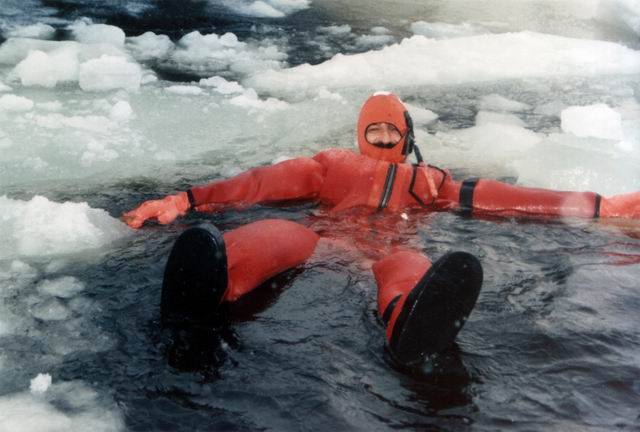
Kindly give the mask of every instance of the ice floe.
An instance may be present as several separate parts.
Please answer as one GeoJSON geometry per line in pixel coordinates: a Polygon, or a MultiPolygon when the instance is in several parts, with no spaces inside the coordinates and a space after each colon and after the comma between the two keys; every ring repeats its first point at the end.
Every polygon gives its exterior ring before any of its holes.
{"type": "Polygon", "coordinates": [[[21,256],[39,256],[78,253],[84,250],[99,248],[127,235],[129,231],[123,223],[109,215],[104,210],[92,208],[86,203],[76,203],[72,202],[56,203],[41,196],[37,196],[28,201],[16,200],[0,195],[0,207],[1,215],[0,238],[4,239],[0,247],[0,259],[21,256]]]}
{"type": "Polygon", "coordinates": [[[142,76],[142,71],[140,67],[137,63],[133,63],[122,57],[104,55],[99,58],[90,60],[82,64],[79,69],[79,74],[78,78],[80,87],[86,91],[103,91],[121,88],[128,90],[134,90],[140,87],[142,76]]]}
{"type": "Polygon", "coordinates": [[[308,8],[312,1],[309,0],[234,0],[236,1],[225,0],[224,4],[235,12],[246,15],[263,18],[282,18],[289,14],[308,8]]]}
{"type": "Polygon", "coordinates": [[[35,23],[37,24],[25,25],[17,25],[8,30],[3,33],[5,37],[9,38],[14,37],[28,38],[41,39],[48,40],[53,38],[55,34],[55,28],[47,24],[41,23],[35,23]]]}
{"type": "Polygon", "coordinates": [[[49,388],[52,382],[52,378],[50,374],[45,374],[41,373],[31,380],[30,385],[30,392],[35,395],[42,394],[46,392],[49,388]]]}
{"type": "Polygon", "coordinates": [[[561,126],[563,131],[581,137],[591,137],[615,140],[623,140],[622,119],[621,114],[615,111],[607,105],[601,103],[587,106],[575,106],[564,109],[561,113],[561,126]]]}
{"type": "Polygon", "coordinates": [[[436,22],[417,21],[412,23],[410,26],[411,31],[415,34],[435,39],[444,39],[471,36],[488,32],[481,26],[469,23],[455,24],[436,22]]]}
{"type": "Polygon", "coordinates": [[[86,384],[80,381],[63,382],[50,384],[46,375],[37,382],[33,391],[0,396],[0,431],[32,431],[53,432],[60,431],[77,432],[89,430],[100,432],[125,430],[124,419],[122,414],[114,403],[106,405],[96,392],[86,384]],[[36,391],[46,387],[46,391],[42,392],[36,391]]]}
{"type": "Polygon", "coordinates": [[[436,40],[415,36],[377,51],[348,55],[339,54],[319,65],[305,64],[288,69],[259,72],[243,83],[260,91],[283,93],[298,93],[322,86],[329,88],[361,87],[370,88],[390,87],[397,88],[422,85],[445,84],[456,84],[532,77],[563,76],[591,76],[607,74],[631,74],[640,72],[640,53],[617,43],[579,39],[529,32],[491,34],[452,39],[436,40]]]}

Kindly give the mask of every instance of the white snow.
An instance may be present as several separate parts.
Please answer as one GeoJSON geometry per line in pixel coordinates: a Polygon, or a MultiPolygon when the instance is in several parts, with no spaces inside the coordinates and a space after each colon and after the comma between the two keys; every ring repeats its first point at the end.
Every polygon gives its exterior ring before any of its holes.
{"type": "Polygon", "coordinates": [[[415,36],[377,51],[348,55],[338,54],[328,61],[314,66],[307,64],[283,70],[271,70],[257,73],[242,83],[259,91],[267,91],[273,93],[297,93],[324,86],[331,89],[350,87],[361,88],[402,87],[437,84],[457,84],[529,77],[568,76],[590,76],[608,74],[631,74],[640,72],[640,53],[615,43],[571,38],[529,32],[482,35],[452,39],[436,40],[415,36]]]}
{"type": "Polygon", "coordinates": [[[591,137],[615,140],[620,140],[624,138],[622,127],[622,118],[620,114],[604,103],[585,106],[574,106],[564,109],[561,113],[561,126],[563,131],[567,133],[571,133],[579,137],[591,137]]]}
{"type": "Polygon", "coordinates": [[[503,111],[524,111],[532,108],[527,104],[509,99],[497,94],[484,95],[480,100],[480,108],[484,110],[503,111]]]}
{"type": "Polygon", "coordinates": [[[37,196],[28,201],[16,200],[0,195],[0,238],[4,239],[0,245],[0,259],[21,256],[41,256],[76,253],[105,246],[114,241],[127,235],[129,231],[123,223],[107,214],[104,210],[91,208],[85,203],[64,202],[60,203],[53,202],[42,196],[37,196]]]}
{"type": "Polygon", "coordinates": [[[52,383],[52,378],[50,374],[45,374],[41,373],[31,380],[30,385],[30,390],[31,394],[36,395],[43,394],[48,390],[52,383]]]}
{"type": "Polygon", "coordinates": [[[13,89],[11,87],[7,85],[0,81],[0,92],[12,91],[11,90],[13,89]]]}
{"type": "Polygon", "coordinates": [[[0,97],[0,111],[17,112],[23,112],[28,111],[32,109],[34,105],[33,101],[25,97],[13,95],[14,94],[6,94],[0,97]]]}
{"type": "Polygon", "coordinates": [[[135,63],[131,63],[122,57],[117,57],[104,55],[99,58],[90,60],[81,65],[79,71],[79,84],[82,89],[86,91],[104,91],[122,88],[128,90],[134,90],[139,88],[141,83],[142,73],[140,66],[135,63]]]}
{"type": "Polygon", "coordinates": [[[41,39],[52,39],[55,33],[55,29],[51,26],[46,24],[40,23],[34,24],[21,26],[19,25],[12,28],[3,33],[6,38],[14,37],[41,39]]]}

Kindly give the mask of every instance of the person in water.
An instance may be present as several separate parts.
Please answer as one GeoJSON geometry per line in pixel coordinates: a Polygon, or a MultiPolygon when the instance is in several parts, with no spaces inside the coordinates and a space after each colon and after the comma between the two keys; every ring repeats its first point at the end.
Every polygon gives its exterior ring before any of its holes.
{"type": "MultiPolygon", "coordinates": [[[[377,93],[367,99],[360,112],[357,127],[359,154],[345,149],[327,149],[311,157],[302,157],[263,167],[255,168],[226,180],[220,180],[160,199],[145,202],[121,217],[130,227],[138,229],[149,219],[166,225],[192,209],[203,211],[221,211],[227,208],[245,208],[255,204],[295,200],[312,200],[321,204],[323,218],[355,217],[353,245],[375,260],[372,269],[378,289],[377,300],[378,312],[386,328],[386,342],[393,359],[403,366],[417,365],[451,345],[473,308],[479,294],[483,277],[481,265],[473,255],[465,252],[449,252],[434,263],[419,248],[383,247],[375,237],[393,236],[393,224],[389,223],[386,230],[370,229],[376,215],[378,224],[407,217],[405,211],[420,208],[430,211],[451,210],[477,215],[524,216],[528,215],[603,218],[619,217],[640,218],[640,192],[606,198],[592,192],[564,192],[515,186],[488,179],[454,180],[449,171],[425,164],[415,143],[412,120],[399,97],[389,93],[377,93]],[[411,152],[416,154],[417,164],[406,163],[411,152]]],[[[302,264],[312,255],[321,236],[309,227],[288,220],[270,219],[248,224],[221,234],[211,223],[189,228],[176,240],[165,268],[161,304],[161,320],[166,325],[202,324],[212,321],[221,302],[233,302],[278,273],[302,264]]],[[[323,237],[331,236],[320,229],[323,237]]]]}

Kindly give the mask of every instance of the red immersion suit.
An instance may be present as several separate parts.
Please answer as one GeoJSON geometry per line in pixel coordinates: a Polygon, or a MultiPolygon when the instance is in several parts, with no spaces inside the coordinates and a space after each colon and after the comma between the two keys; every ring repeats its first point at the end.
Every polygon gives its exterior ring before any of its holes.
{"type": "MultiPolygon", "coordinates": [[[[424,208],[430,210],[454,210],[475,214],[599,217],[603,198],[592,192],[559,192],[514,186],[487,179],[455,181],[448,172],[422,163],[414,165],[404,162],[414,148],[412,124],[404,106],[396,96],[389,94],[371,96],[364,104],[358,122],[357,135],[360,154],[345,149],[328,149],[313,156],[289,160],[270,166],[256,168],[231,178],[192,188],[185,194],[174,196],[177,210],[169,216],[151,213],[141,216],[135,211],[127,214],[137,219],[137,226],[148,217],[156,217],[162,222],[185,212],[189,208],[206,211],[248,207],[255,204],[292,200],[312,200],[320,202],[330,217],[356,207],[367,213],[379,212],[397,214],[412,208],[424,208]],[[392,125],[402,136],[396,144],[368,142],[367,133],[369,125],[381,123],[392,125]]],[[[320,237],[311,229],[293,222],[281,220],[262,220],[223,234],[228,262],[228,286],[222,300],[234,301],[277,273],[302,263],[312,254],[320,237]]],[[[380,258],[372,267],[378,287],[378,310],[387,322],[387,338],[391,337],[395,321],[408,294],[431,266],[431,261],[418,251],[399,250],[380,258]]]]}

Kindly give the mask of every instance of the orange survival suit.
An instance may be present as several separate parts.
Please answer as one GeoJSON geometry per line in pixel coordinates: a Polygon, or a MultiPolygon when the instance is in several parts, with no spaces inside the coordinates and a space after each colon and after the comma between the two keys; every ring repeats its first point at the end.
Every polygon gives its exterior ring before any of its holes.
{"type": "MultiPolygon", "coordinates": [[[[311,157],[301,157],[269,166],[252,169],[229,179],[217,181],[157,200],[144,203],[122,217],[131,227],[138,228],[150,217],[167,224],[190,209],[209,211],[247,207],[255,204],[298,199],[318,200],[331,215],[356,207],[371,212],[399,213],[407,208],[424,208],[430,210],[456,210],[467,213],[509,215],[547,215],[585,217],[640,217],[640,196],[634,193],[606,199],[593,192],[560,192],[514,186],[487,179],[472,179],[461,182],[454,180],[448,171],[425,165],[415,145],[411,118],[399,98],[392,94],[374,94],[363,104],[357,126],[357,138],[360,154],[344,149],[327,149],[311,157]],[[393,125],[401,134],[401,139],[395,144],[367,142],[367,127],[378,122],[393,125]],[[405,162],[411,152],[415,151],[419,164],[410,164],[405,162]]],[[[221,301],[234,301],[277,273],[301,264],[313,253],[319,238],[313,230],[294,222],[283,220],[261,220],[224,233],[228,275],[227,286],[221,301]]],[[[431,266],[431,261],[419,251],[398,250],[376,261],[372,268],[378,287],[378,311],[387,325],[386,336],[390,339],[397,318],[408,295],[431,266]]]]}

